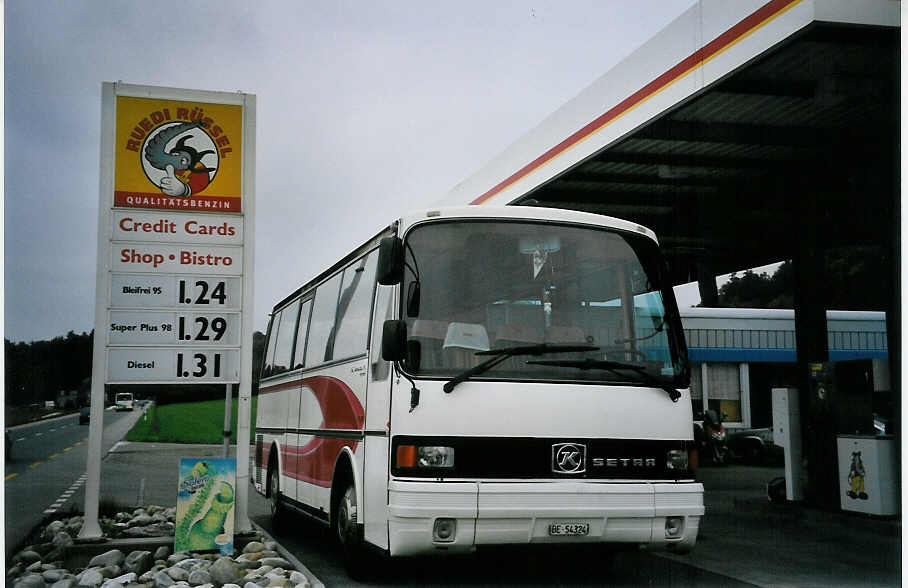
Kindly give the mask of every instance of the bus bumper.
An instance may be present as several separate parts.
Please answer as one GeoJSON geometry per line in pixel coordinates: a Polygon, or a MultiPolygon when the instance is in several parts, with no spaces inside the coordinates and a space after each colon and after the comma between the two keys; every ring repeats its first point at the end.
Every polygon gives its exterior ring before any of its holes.
{"type": "Polygon", "coordinates": [[[479,545],[592,542],[641,544],[652,548],[687,552],[695,545],[700,517],[704,514],[703,488],[701,483],[606,483],[591,481],[523,482],[420,482],[394,480],[389,486],[389,535],[391,556],[401,556],[442,551],[468,551],[479,545]]]}

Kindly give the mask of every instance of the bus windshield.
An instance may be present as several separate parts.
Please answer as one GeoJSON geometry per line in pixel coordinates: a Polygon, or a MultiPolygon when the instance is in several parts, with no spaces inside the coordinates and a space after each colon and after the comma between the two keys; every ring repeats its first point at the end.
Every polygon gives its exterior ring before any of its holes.
{"type": "Polygon", "coordinates": [[[415,376],[451,378],[486,362],[473,379],[537,381],[575,381],[633,383],[663,381],[677,387],[687,387],[689,379],[686,351],[670,284],[663,281],[662,262],[656,243],[644,236],[605,228],[524,221],[478,221],[430,222],[414,227],[406,237],[406,268],[400,312],[407,322],[408,352],[403,368],[415,376]],[[539,350],[540,345],[553,347],[540,353],[510,353],[488,367],[489,352],[516,347],[539,350]],[[616,362],[633,369],[614,369],[616,362]]]}

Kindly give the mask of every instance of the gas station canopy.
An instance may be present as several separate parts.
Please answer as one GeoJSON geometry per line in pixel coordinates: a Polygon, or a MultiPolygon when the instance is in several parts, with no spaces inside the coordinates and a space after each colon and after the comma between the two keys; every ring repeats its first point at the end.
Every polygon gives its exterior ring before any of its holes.
{"type": "Polygon", "coordinates": [[[593,212],[632,220],[655,230],[666,253],[675,284],[798,257],[799,247],[830,249],[859,246],[893,260],[898,241],[899,121],[899,52],[898,3],[882,1],[797,0],[746,2],[703,0],[450,194],[449,201],[544,206],[593,212]]]}
{"type": "Polygon", "coordinates": [[[814,223],[825,247],[873,246],[888,252],[892,246],[893,202],[898,190],[898,130],[899,126],[898,31],[887,28],[844,27],[817,23],[597,154],[518,200],[517,204],[535,200],[540,206],[563,207],[627,218],[654,229],[661,238],[678,282],[688,281],[702,262],[715,275],[795,257],[795,239],[805,223],[814,223]],[[806,193],[816,194],[816,206],[808,211],[801,202],[806,193]]]}

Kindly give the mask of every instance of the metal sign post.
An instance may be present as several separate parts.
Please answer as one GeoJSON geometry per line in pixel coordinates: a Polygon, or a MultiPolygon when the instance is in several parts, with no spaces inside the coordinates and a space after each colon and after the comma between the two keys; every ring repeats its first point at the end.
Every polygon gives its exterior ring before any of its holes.
{"type": "MultiPolygon", "coordinates": [[[[241,397],[250,390],[252,342],[252,235],[253,231],[255,99],[252,95],[104,83],[102,89],[102,115],[98,260],[91,411],[84,525],[79,537],[100,537],[97,519],[100,490],[100,469],[105,384],[179,384],[218,383],[239,384],[241,397]]],[[[236,529],[248,528],[244,507],[236,529]]],[[[246,462],[239,461],[242,479],[248,479],[246,462]]],[[[248,423],[245,455],[248,462],[248,423]]],[[[229,401],[225,418],[229,426],[229,401]]]]}

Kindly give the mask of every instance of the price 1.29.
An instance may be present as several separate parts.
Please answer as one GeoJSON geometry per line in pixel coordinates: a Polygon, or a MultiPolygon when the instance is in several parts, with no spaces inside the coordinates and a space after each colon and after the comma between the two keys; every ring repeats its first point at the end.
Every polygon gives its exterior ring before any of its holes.
{"type": "Polygon", "coordinates": [[[219,378],[221,374],[222,354],[217,352],[211,353],[203,353],[199,352],[192,354],[178,352],[176,355],[176,378],[219,378]]]}
{"type": "Polygon", "coordinates": [[[221,341],[228,328],[227,320],[223,317],[217,316],[210,319],[204,316],[197,316],[187,322],[187,317],[183,316],[178,316],[178,340],[188,341],[192,340],[197,341],[221,341]]]}

